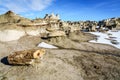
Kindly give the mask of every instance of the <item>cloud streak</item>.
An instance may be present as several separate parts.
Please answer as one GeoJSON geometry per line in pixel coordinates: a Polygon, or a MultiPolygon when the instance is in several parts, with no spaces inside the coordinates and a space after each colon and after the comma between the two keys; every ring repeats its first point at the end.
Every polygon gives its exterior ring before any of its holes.
{"type": "Polygon", "coordinates": [[[0,3],[0,7],[2,7],[6,10],[11,10],[17,12],[17,13],[22,12],[35,11],[41,11],[45,9],[46,8],[51,5],[54,0],[1,0],[0,3]]]}

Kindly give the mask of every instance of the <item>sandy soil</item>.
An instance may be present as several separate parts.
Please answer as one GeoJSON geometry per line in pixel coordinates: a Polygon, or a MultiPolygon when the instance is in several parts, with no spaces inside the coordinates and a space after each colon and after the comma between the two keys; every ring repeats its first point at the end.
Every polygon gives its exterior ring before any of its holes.
{"type": "MultiPolygon", "coordinates": [[[[85,37],[81,39],[81,37],[77,37],[78,36],[76,33],[72,35],[75,37],[76,36],[76,38],[72,39],[73,38],[69,36],[67,37],[59,37],[48,39],[40,39],[40,37],[26,36],[23,37],[16,41],[4,42],[0,42],[0,57],[1,61],[0,66],[0,80],[119,80],[120,78],[120,49],[118,49],[112,46],[100,44],[85,42],[89,40],[85,37]],[[40,43],[38,42],[44,42],[42,41],[49,43],[49,44],[53,44],[59,47],[59,49],[46,49],[46,55],[45,53],[43,60],[39,62],[41,63],[36,63],[35,65],[27,66],[14,66],[8,65],[5,57],[12,53],[12,52],[17,51],[28,49],[38,48],[39,47],[35,47],[40,43]]],[[[89,36],[91,35],[89,34],[79,34],[79,36],[84,36],[82,35],[89,36]]],[[[89,39],[92,39],[95,36],[91,36],[92,38],[89,39]]]]}

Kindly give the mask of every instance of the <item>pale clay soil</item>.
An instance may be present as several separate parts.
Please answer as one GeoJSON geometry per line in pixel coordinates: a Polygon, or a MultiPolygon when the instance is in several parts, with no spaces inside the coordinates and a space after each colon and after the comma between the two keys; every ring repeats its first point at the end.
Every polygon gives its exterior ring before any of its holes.
{"type": "MultiPolygon", "coordinates": [[[[85,42],[89,40],[89,39],[83,36],[82,35],[82,40],[78,35],[80,34],[70,34],[74,36],[74,38],[72,38],[72,36],[67,37],[69,38],[63,37],[52,38],[48,40],[44,39],[44,40],[39,38],[41,37],[25,36],[23,37],[18,40],[14,41],[6,42],[0,42],[0,60],[1,58],[0,67],[0,80],[120,80],[120,49],[118,49],[112,46],[101,44],[100,44],[85,42]],[[5,57],[12,53],[12,52],[17,51],[29,49],[38,48],[37,45],[43,41],[47,43],[52,44],[60,48],[56,49],[46,49],[46,53],[43,58],[40,62],[30,66],[16,66],[8,65],[6,60],[5,57]]],[[[83,34],[86,36],[91,36],[88,34],[83,34]]]]}

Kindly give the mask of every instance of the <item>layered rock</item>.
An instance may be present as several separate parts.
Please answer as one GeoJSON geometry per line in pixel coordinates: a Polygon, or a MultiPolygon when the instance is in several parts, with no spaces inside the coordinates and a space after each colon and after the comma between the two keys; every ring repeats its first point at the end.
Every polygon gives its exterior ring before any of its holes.
{"type": "Polygon", "coordinates": [[[3,30],[5,31],[0,31],[0,41],[6,42],[7,41],[17,40],[21,38],[21,37],[25,35],[25,32],[24,31],[14,30],[3,30]]]}
{"type": "Polygon", "coordinates": [[[49,32],[48,37],[59,37],[57,36],[61,37],[59,36],[65,36],[66,35],[64,31],[54,31],[50,33],[49,32]]]}
{"type": "Polygon", "coordinates": [[[16,26],[18,25],[12,24],[1,24],[0,27],[0,41],[4,41],[2,42],[8,41],[17,40],[21,38],[21,37],[26,35],[24,29],[21,27],[16,26]]]}
{"type": "Polygon", "coordinates": [[[43,27],[39,27],[41,26],[36,27],[32,26],[34,27],[26,27],[24,28],[26,35],[36,36],[40,36],[40,34],[44,33],[48,33],[48,31],[47,31],[45,26],[43,27]]]}

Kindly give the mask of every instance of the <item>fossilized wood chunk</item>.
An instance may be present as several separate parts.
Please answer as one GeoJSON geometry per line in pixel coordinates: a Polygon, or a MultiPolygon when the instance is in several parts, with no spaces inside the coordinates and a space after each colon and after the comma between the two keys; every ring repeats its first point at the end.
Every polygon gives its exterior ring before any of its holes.
{"type": "Polygon", "coordinates": [[[14,53],[9,55],[7,58],[7,59],[9,63],[9,64],[18,65],[24,65],[29,64],[27,65],[32,64],[33,64],[41,58],[42,58],[45,53],[45,49],[38,49],[40,50],[30,49],[32,50],[27,50],[14,52],[14,53]]]}

